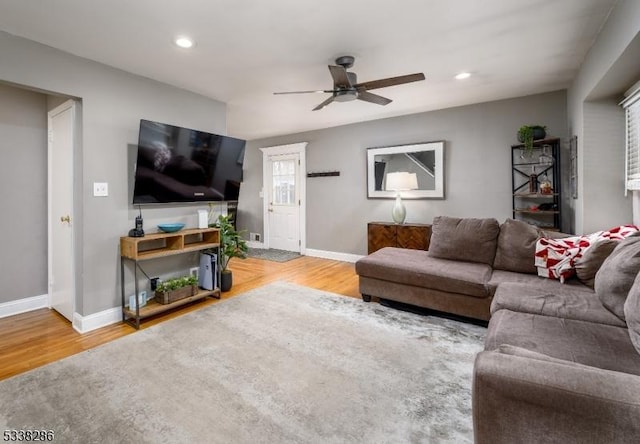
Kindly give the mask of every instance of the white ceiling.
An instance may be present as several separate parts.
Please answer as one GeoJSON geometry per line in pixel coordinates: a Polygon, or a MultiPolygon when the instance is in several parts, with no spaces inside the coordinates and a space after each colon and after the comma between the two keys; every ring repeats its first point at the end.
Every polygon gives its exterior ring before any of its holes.
{"type": "Polygon", "coordinates": [[[228,134],[248,140],[369,120],[562,89],[568,87],[616,0],[189,0],[120,0],[98,1],[76,0],[0,0],[0,29],[93,60],[204,95],[228,103],[228,134]],[[273,96],[273,91],[331,89],[332,81],[327,67],[338,56],[348,54],[356,57],[354,68],[360,82],[424,71],[427,80],[373,91],[394,100],[387,107],[359,101],[334,104],[316,112],[311,109],[329,96],[321,94],[273,96]],[[182,33],[193,37],[198,44],[191,50],[178,49],[171,40],[182,33]],[[457,81],[452,77],[463,70],[475,73],[469,80],[457,81]]]}

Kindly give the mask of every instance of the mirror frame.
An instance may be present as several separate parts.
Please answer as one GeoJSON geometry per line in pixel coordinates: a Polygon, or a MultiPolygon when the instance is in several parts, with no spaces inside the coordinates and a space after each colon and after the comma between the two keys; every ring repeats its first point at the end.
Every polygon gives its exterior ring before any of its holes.
{"type": "Polygon", "coordinates": [[[435,151],[435,189],[431,190],[415,190],[403,191],[401,195],[403,199],[444,199],[444,141],[392,146],[371,148],[367,148],[367,195],[368,199],[377,198],[394,199],[396,194],[394,191],[379,190],[375,190],[375,172],[374,161],[376,155],[382,155],[406,153],[426,151],[435,151]]]}

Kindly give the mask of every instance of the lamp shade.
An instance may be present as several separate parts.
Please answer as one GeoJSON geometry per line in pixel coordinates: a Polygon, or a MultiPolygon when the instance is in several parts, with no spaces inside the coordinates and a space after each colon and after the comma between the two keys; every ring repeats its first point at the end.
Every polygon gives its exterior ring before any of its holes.
{"type": "Polygon", "coordinates": [[[417,177],[416,173],[402,172],[393,172],[386,175],[386,190],[394,191],[398,191],[413,190],[418,188],[417,177]]]}

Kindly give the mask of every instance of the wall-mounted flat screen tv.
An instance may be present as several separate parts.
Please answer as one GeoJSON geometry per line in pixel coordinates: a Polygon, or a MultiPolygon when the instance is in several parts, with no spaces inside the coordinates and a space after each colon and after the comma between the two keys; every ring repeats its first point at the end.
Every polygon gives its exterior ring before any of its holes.
{"type": "Polygon", "coordinates": [[[243,172],[243,164],[246,141],[234,138],[141,119],[134,181],[133,204],[172,203],[222,201],[237,201],[243,172]]]}

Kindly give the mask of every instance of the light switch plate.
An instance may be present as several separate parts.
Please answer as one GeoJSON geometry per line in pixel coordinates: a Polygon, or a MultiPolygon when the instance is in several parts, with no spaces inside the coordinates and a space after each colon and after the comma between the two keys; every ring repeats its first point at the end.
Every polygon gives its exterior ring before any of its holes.
{"type": "Polygon", "coordinates": [[[108,196],[108,183],[104,182],[94,182],[93,185],[93,196],[96,197],[104,197],[108,196]]]}

